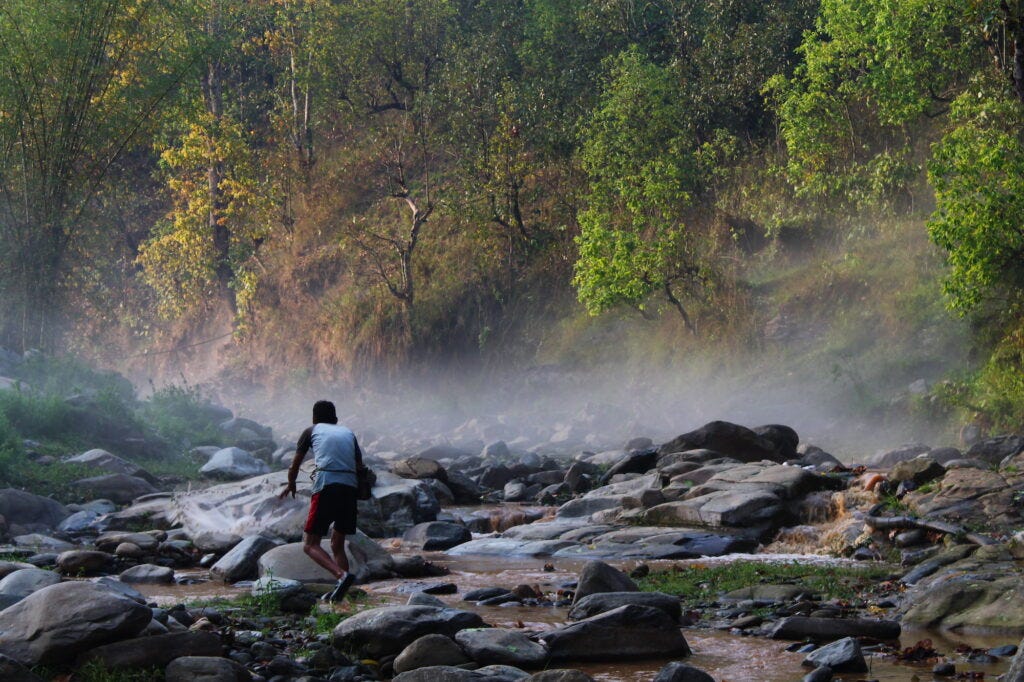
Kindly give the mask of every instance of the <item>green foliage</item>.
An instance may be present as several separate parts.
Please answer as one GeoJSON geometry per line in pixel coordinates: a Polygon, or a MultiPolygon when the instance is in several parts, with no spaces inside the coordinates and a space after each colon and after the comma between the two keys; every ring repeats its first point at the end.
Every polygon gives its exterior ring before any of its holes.
{"type": "Polygon", "coordinates": [[[892,571],[884,566],[819,565],[793,562],[785,563],[738,561],[720,564],[677,566],[665,572],[654,572],[639,580],[638,584],[643,591],[659,591],[679,596],[685,608],[698,607],[715,600],[724,593],[759,584],[792,584],[804,587],[825,599],[853,599],[867,592],[892,571]]]}
{"type": "MultiPolygon", "coordinates": [[[[93,660],[83,665],[75,671],[73,678],[76,682],[149,682],[155,679],[159,679],[163,676],[163,672],[160,668],[132,669],[108,668],[101,661],[93,660]]],[[[53,675],[45,675],[48,680],[53,675]]]]}
{"type": "Polygon", "coordinates": [[[211,410],[209,398],[205,396],[198,387],[183,383],[182,385],[170,384],[153,392],[139,407],[139,417],[157,436],[183,449],[187,449],[195,445],[218,445],[223,444],[216,417],[211,410]]]}

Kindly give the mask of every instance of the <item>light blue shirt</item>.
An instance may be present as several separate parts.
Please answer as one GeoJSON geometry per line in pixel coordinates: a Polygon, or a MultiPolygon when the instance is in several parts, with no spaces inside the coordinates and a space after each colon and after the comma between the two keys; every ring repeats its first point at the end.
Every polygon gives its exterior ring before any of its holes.
{"type": "Polygon", "coordinates": [[[356,440],[352,431],[343,426],[319,422],[312,427],[310,438],[316,472],[312,489],[313,494],[320,491],[328,484],[339,484],[356,487],[357,483],[356,470],[356,440]]]}

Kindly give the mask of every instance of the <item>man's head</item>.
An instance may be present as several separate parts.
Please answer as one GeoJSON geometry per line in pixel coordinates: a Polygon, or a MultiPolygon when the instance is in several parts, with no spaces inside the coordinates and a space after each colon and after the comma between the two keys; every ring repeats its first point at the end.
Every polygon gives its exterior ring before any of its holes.
{"type": "Polygon", "coordinates": [[[331,401],[321,400],[315,403],[313,407],[313,423],[316,424],[322,423],[337,424],[338,422],[335,405],[331,401]]]}

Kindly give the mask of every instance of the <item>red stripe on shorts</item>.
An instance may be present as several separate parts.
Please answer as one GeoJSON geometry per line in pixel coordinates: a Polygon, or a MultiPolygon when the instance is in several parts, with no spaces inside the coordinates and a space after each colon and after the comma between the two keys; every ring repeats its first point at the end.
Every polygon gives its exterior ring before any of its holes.
{"type": "Polygon", "coordinates": [[[309,533],[313,532],[313,527],[315,522],[320,495],[320,491],[312,495],[311,499],[309,512],[304,529],[304,532],[309,533]]]}

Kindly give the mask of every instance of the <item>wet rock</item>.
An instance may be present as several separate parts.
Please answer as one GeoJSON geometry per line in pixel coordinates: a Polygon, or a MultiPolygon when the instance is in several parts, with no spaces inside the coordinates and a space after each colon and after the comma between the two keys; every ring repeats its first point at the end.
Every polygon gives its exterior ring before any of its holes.
{"type": "Polygon", "coordinates": [[[200,468],[200,473],[210,478],[216,478],[235,481],[269,473],[269,468],[266,463],[253,457],[249,452],[236,447],[228,447],[220,450],[211,457],[209,461],[200,468]]]}
{"type": "Polygon", "coordinates": [[[830,682],[833,678],[833,670],[827,666],[820,666],[802,678],[802,682],[830,682]]]}
{"type": "Polygon", "coordinates": [[[72,514],[58,524],[57,530],[72,535],[79,535],[96,530],[102,515],[98,512],[94,510],[82,510],[72,514]]]}
{"type": "Polygon", "coordinates": [[[413,606],[429,606],[441,608],[446,608],[447,604],[436,596],[421,591],[412,594],[407,601],[406,605],[413,606]]]}
{"type": "Polygon", "coordinates": [[[529,491],[530,490],[526,483],[519,481],[511,481],[505,484],[502,493],[502,498],[507,502],[519,502],[528,500],[530,498],[529,491]]]}
{"type": "Polygon", "coordinates": [[[626,605],[613,610],[539,635],[536,639],[548,647],[551,658],[556,661],[577,660],[624,660],[633,658],[663,656],[670,657],[690,655],[690,650],[677,624],[664,611],[644,606],[626,605]]]}
{"type": "Polygon", "coordinates": [[[580,620],[613,610],[627,604],[633,604],[656,608],[666,612],[677,624],[681,617],[681,608],[679,598],[659,592],[645,592],[627,591],[625,592],[613,592],[593,593],[576,600],[568,614],[569,620],[580,620]]]}
{"type": "Polygon", "coordinates": [[[695,430],[681,435],[661,446],[658,452],[663,456],[673,453],[699,449],[708,449],[745,462],[753,462],[768,460],[780,463],[793,457],[779,450],[779,445],[764,437],[759,436],[752,430],[742,426],[722,421],[713,421],[695,430]]]}
{"type": "Polygon", "coordinates": [[[0,652],[26,665],[50,664],[64,661],[92,648],[136,635],[150,622],[152,615],[150,609],[110,589],[94,583],[73,581],[49,586],[30,595],[18,603],[0,612],[0,652]]]}
{"type": "Polygon", "coordinates": [[[169,663],[165,671],[165,682],[194,682],[198,681],[207,682],[248,682],[253,678],[248,671],[240,664],[227,658],[203,656],[185,656],[174,660],[169,663]]]}
{"type": "Polygon", "coordinates": [[[67,459],[68,463],[83,465],[104,470],[110,473],[124,474],[132,477],[141,478],[152,484],[156,483],[155,477],[141,467],[135,464],[102,449],[91,449],[81,454],[67,459]]]}
{"type": "Polygon", "coordinates": [[[122,582],[133,584],[170,584],[174,583],[174,570],[167,567],[150,564],[143,564],[129,568],[122,572],[119,577],[122,582]]]}
{"type": "Polygon", "coordinates": [[[412,556],[396,556],[390,557],[390,569],[395,575],[405,578],[413,578],[434,577],[445,575],[446,571],[444,568],[427,561],[421,556],[414,555],[412,556]]]}
{"type": "Polygon", "coordinates": [[[672,662],[663,667],[656,675],[652,682],[714,682],[714,680],[709,674],[702,670],[693,666],[679,662],[672,662]]]}
{"type": "Polygon", "coordinates": [[[528,678],[528,682],[594,682],[594,678],[579,670],[571,669],[553,669],[535,673],[528,678]]]}
{"type": "Polygon", "coordinates": [[[500,587],[484,587],[466,592],[463,596],[463,601],[478,602],[500,596],[512,594],[508,589],[500,587]]]}
{"type": "Polygon", "coordinates": [[[33,529],[54,528],[69,514],[64,505],[49,498],[10,488],[0,489],[0,513],[10,526],[14,525],[33,529]]]}
{"type": "Polygon", "coordinates": [[[639,588],[627,574],[601,561],[590,561],[583,568],[580,574],[573,603],[576,604],[589,595],[600,593],[619,592],[638,592],[639,588]]]}
{"type": "Polygon", "coordinates": [[[240,580],[253,579],[258,575],[258,561],[261,556],[271,549],[282,544],[280,540],[270,538],[260,535],[253,535],[244,539],[235,546],[211,567],[210,571],[211,575],[225,582],[233,583],[240,580]]]}
{"type": "Polygon", "coordinates": [[[373,658],[397,654],[414,641],[425,634],[439,634],[451,637],[463,629],[483,626],[483,622],[479,615],[465,611],[447,608],[443,609],[425,606],[397,606],[372,609],[360,612],[341,622],[335,629],[332,636],[333,645],[339,649],[360,651],[373,658]]]}
{"type": "Polygon", "coordinates": [[[57,555],[56,564],[59,571],[65,575],[95,574],[106,570],[113,564],[113,557],[105,552],[90,550],[70,550],[57,555]]]}
{"type": "Polygon", "coordinates": [[[548,657],[546,648],[529,639],[523,631],[494,628],[476,629],[472,628],[459,631],[455,636],[455,640],[472,660],[482,665],[509,665],[521,668],[530,669],[543,666],[548,657]]]}
{"type": "Polygon", "coordinates": [[[510,538],[481,538],[457,546],[447,550],[446,554],[454,556],[482,555],[491,556],[511,556],[544,557],[550,556],[562,549],[580,544],[574,541],[560,540],[527,541],[510,538]]]}
{"type": "Polygon", "coordinates": [[[21,598],[47,587],[61,583],[61,578],[57,573],[33,567],[12,572],[0,580],[0,595],[8,595],[14,597],[21,598]]]}
{"type": "Polygon", "coordinates": [[[1018,647],[1015,645],[1003,645],[1005,646],[993,647],[986,652],[990,655],[998,657],[1010,657],[1015,655],[1018,651],[1018,647]]]}
{"type": "Polygon", "coordinates": [[[860,637],[881,640],[897,640],[901,632],[900,623],[892,620],[868,619],[813,618],[802,616],[790,616],[779,621],[768,636],[772,639],[795,640],[831,641],[842,638],[860,637]]]}
{"type": "Polygon", "coordinates": [[[815,668],[825,666],[834,671],[845,672],[867,672],[868,668],[858,641],[853,637],[846,637],[811,652],[801,663],[805,666],[815,668]]]}
{"type": "Polygon", "coordinates": [[[467,476],[459,472],[449,471],[446,484],[451,492],[455,503],[463,505],[470,504],[476,504],[480,501],[483,491],[479,485],[467,476]]]}
{"type": "Polygon", "coordinates": [[[101,577],[92,579],[93,582],[105,588],[118,593],[140,604],[146,605],[148,599],[133,587],[126,583],[108,576],[101,577]]]}
{"type": "Polygon", "coordinates": [[[185,656],[220,656],[222,648],[220,636],[213,632],[187,631],[144,637],[140,637],[107,644],[93,649],[80,656],[77,665],[83,665],[94,660],[110,670],[149,668],[156,667],[163,668],[175,659],[185,656]]]}

